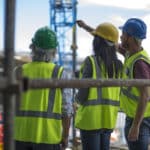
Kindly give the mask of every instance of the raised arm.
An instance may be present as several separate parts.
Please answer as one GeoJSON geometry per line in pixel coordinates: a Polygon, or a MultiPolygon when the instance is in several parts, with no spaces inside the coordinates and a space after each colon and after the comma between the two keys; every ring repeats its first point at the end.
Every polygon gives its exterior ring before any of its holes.
{"type": "Polygon", "coordinates": [[[84,29],[88,32],[90,33],[95,29],[93,28],[88,25],[82,20],[77,20],[76,22],[78,26],[84,29]]]}

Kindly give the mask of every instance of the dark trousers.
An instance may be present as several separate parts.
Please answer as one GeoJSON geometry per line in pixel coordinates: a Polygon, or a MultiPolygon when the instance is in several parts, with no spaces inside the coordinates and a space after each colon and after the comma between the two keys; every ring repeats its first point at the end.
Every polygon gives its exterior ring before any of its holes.
{"type": "Polygon", "coordinates": [[[14,149],[19,150],[60,150],[60,145],[58,144],[38,144],[27,142],[17,141],[15,142],[15,146],[16,148],[14,149]]]}
{"type": "Polygon", "coordinates": [[[150,137],[150,118],[144,118],[141,124],[139,133],[139,137],[137,141],[129,141],[127,138],[128,134],[132,124],[133,119],[129,117],[126,117],[125,128],[125,136],[129,149],[130,150],[148,150],[148,148],[150,137]]]}
{"type": "Polygon", "coordinates": [[[94,130],[90,131],[84,130],[80,130],[81,139],[82,143],[82,150],[109,150],[110,148],[109,149],[110,143],[110,135],[111,137],[112,130],[106,129],[102,129],[98,130],[94,130]]]}

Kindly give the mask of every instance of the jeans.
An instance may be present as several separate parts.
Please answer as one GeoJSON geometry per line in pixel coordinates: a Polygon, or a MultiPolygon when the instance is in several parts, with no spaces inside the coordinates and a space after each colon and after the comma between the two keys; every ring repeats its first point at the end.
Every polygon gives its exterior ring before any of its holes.
{"type": "Polygon", "coordinates": [[[17,141],[15,141],[15,148],[16,146],[15,150],[61,150],[60,145],[61,144],[39,144],[27,142],[17,141]]]}
{"type": "Polygon", "coordinates": [[[125,136],[129,149],[130,150],[148,150],[148,146],[150,138],[150,118],[144,118],[140,126],[139,137],[137,141],[129,141],[127,138],[129,131],[130,128],[132,124],[133,119],[129,117],[126,117],[125,128],[125,136]]]}
{"type": "Polygon", "coordinates": [[[82,143],[82,150],[109,150],[110,142],[110,137],[113,130],[111,129],[100,129],[98,130],[89,130],[91,131],[85,130],[80,130],[81,139],[82,143]]]}

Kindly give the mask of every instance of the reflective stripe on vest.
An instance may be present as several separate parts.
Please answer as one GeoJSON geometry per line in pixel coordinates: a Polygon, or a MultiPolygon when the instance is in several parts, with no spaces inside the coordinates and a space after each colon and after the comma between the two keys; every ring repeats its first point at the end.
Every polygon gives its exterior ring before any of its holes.
{"type": "Polygon", "coordinates": [[[98,104],[106,105],[119,106],[119,101],[117,101],[106,99],[98,99],[96,100],[92,100],[88,101],[84,104],[85,106],[94,105],[100,105],[98,104]]]}
{"type": "MultiPolygon", "coordinates": [[[[29,111],[24,111],[18,110],[17,112],[17,116],[24,116],[37,117],[48,118],[61,119],[61,114],[55,113],[52,112],[55,98],[56,89],[51,89],[49,93],[49,97],[48,104],[47,112],[35,111],[31,111],[27,110],[29,111]]],[[[52,78],[54,78],[58,77],[59,69],[61,67],[55,66],[52,76],[52,78]]]]}
{"type": "Polygon", "coordinates": [[[139,99],[139,97],[135,95],[134,95],[130,92],[131,88],[126,88],[128,89],[121,88],[121,92],[132,100],[134,101],[138,101],[139,99]]]}

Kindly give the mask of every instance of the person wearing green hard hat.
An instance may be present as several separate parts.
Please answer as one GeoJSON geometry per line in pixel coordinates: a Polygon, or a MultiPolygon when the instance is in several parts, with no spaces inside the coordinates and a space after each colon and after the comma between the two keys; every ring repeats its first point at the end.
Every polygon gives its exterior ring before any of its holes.
{"type": "Polygon", "coordinates": [[[57,38],[55,33],[47,27],[45,27],[38,29],[35,33],[33,39],[32,37],[32,42],[30,46],[30,47],[32,51],[32,57],[33,61],[38,61],[42,60],[48,62],[53,60],[55,56],[56,52],[56,48],[58,45],[58,43],[57,38]]]}
{"type": "MultiPolygon", "coordinates": [[[[51,88],[46,88],[48,89],[29,90],[23,93],[22,94],[20,104],[17,109],[15,120],[15,132],[14,137],[16,145],[16,150],[61,150],[66,148],[68,143],[68,139],[70,124],[70,120],[73,112],[72,103],[72,93],[71,89],[51,88]]],[[[40,27],[35,33],[32,39],[32,43],[30,44],[30,48],[32,52],[32,62],[27,63],[22,66],[17,68],[16,71],[17,78],[19,79],[21,75],[30,79],[53,79],[51,78],[60,79],[64,79],[68,78],[67,74],[63,67],[56,65],[52,61],[55,56],[58,43],[56,35],[49,27],[40,27]]]]}
{"type": "Polygon", "coordinates": [[[43,27],[45,28],[41,28],[37,30],[33,38],[32,39],[32,43],[38,47],[43,49],[46,50],[56,49],[56,48],[58,44],[57,38],[55,33],[47,27],[43,27]]]}

